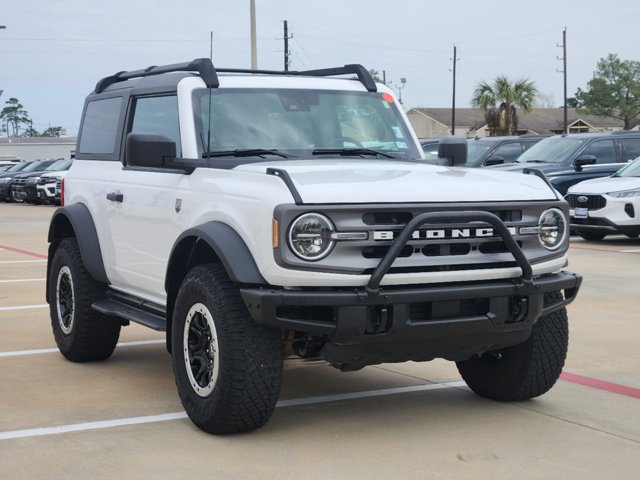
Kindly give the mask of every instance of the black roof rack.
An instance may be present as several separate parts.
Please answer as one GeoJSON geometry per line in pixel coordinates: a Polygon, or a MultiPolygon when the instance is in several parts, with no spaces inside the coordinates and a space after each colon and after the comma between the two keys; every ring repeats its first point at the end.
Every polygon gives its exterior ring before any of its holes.
{"type": "Polygon", "coordinates": [[[341,67],[303,71],[281,71],[238,69],[216,69],[209,58],[201,58],[189,62],[160,66],[151,66],[144,69],[133,71],[122,71],[102,79],[98,82],[95,88],[95,93],[99,93],[105,90],[110,85],[126,80],[173,72],[190,71],[197,71],[208,88],[219,88],[217,73],[240,73],[282,75],[329,76],[352,74],[356,74],[359,80],[369,92],[376,92],[377,88],[374,80],[369,71],[359,64],[351,64],[341,67]]]}
{"type": "Polygon", "coordinates": [[[141,70],[131,71],[122,71],[102,79],[98,82],[95,89],[95,93],[99,93],[105,90],[109,86],[118,82],[125,81],[134,78],[138,78],[172,72],[189,71],[194,71],[198,72],[200,76],[209,88],[218,88],[219,82],[215,69],[209,58],[200,58],[190,62],[180,63],[162,66],[151,66],[141,70]]]}

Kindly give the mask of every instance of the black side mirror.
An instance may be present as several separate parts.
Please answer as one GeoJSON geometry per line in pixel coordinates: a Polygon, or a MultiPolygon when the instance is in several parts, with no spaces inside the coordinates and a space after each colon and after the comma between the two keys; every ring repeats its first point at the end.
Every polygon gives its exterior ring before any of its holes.
{"type": "Polygon", "coordinates": [[[171,161],[176,159],[176,143],[168,137],[156,134],[138,133],[128,133],[126,140],[126,148],[125,157],[126,165],[130,166],[162,168],[168,166],[171,161]]]}
{"type": "Polygon", "coordinates": [[[575,170],[578,171],[582,171],[582,167],[586,165],[592,165],[596,163],[597,162],[597,158],[593,155],[582,155],[576,159],[574,163],[575,170]]]}
{"type": "Polygon", "coordinates": [[[465,137],[447,136],[440,140],[438,148],[438,157],[447,159],[450,166],[460,166],[466,164],[467,158],[467,141],[465,137]]]}
{"type": "Polygon", "coordinates": [[[484,165],[487,166],[503,164],[505,163],[505,159],[502,157],[497,156],[489,158],[485,161],[484,165]]]}

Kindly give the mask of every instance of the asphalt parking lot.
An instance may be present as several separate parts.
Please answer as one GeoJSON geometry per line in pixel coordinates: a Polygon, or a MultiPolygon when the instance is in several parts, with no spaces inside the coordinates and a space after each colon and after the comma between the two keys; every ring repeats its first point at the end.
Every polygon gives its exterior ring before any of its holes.
{"type": "Polygon", "coordinates": [[[64,360],[55,347],[44,297],[47,246],[46,233],[53,207],[0,204],[0,479],[127,478],[191,478],[418,479],[538,478],[637,479],[640,468],[640,305],[639,299],[640,241],[615,236],[598,243],[572,239],[569,268],[585,276],[577,302],[569,306],[570,330],[569,356],[561,379],[549,393],[532,401],[503,404],[477,397],[463,385],[454,364],[445,361],[382,365],[344,374],[322,363],[287,362],[279,404],[268,426],[251,434],[217,437],[200,432],[184,415],[177,393],[163,335],[133,324],[123,329],[118,349],[107,362],[74,364],[64,360]]]}

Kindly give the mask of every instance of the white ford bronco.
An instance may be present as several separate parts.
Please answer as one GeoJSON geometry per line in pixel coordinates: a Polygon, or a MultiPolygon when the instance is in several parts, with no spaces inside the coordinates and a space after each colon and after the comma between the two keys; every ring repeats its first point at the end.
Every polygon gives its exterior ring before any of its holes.
{"type": "Polygon", "coordinates": [[[382,362],[425,361],[440,357],[454,361],[470,389],[483,396],[500,401],[522,400],[544,394],[558,379],[567,353],[568,327],[565,306],[576,297],[582,277],[565,271],[569,241],[567,204],[536,170],[526,174],[459,168],[466,156],[465,139],[448,138],[441,142],[439,155],[451,165],[426,165],[417,139],[393,93],[358,65],[302,72],[247,71],[215,68],[209,59],[120,73],[101,79],[85,102],[74,163],[62,185],[63,204],[50,221],[47,293],[54,336],[61,353],[75,363],[107,359],[116,347],[121,327],[134,322],[165,332],[179,395],[190,420],[211,434],[247,431],[261,427],[270,418],[278,398],[285,357],[320,358],[346,372],[382,362]]]}

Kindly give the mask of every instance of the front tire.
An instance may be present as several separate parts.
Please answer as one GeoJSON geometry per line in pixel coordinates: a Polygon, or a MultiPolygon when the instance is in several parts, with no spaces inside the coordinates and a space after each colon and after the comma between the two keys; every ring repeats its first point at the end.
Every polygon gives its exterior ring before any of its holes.
{"type": "Polygon", "coordinates": [[[113,353],[119,337],[121,323],[118,319],[104,315],[92,309],[91,304],[103,298],[106,289],[105,285],[94,280],[84,266],[77,240],[73,237],[62,239],[55,250],[51,263],[48,294],[52,329],[56,343],[61,353],[70,361],[79,362],[102,360],[106,359],[113,353]]]}
{"type": "Polygon", "coordinates": [[[221,264],[205,264],[193,268],[186,276],[178,292],[172,322],[172,359],[176,385],[183,405],[189,417],[196,426],[209,433],[219,434],[245,432],[262,427],[272,415],[278,397],[282,379],[283,359],[281,338],[279,330],[257,326],[250,317],[239,293],[238,286],[230,280],[221,264]]]}
{"type": "MultiPolygon", "coordinates": [[[[546,393],[555,383],[559,377],[565,362],[568,346],[568,321],[565,307],[561,308],[539,319],[533,327],[530,337],[523,343],[499,350],[488,352],[457,363],[458,370],[469,387],[480,396],[499,401],[518,401],[533,398],[546,393]]],[[[556,302],[562,299],[561,293],[555,292],[545,296],[545,305],[556,302]]]]}

